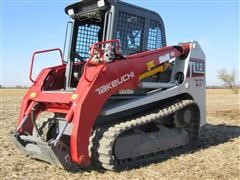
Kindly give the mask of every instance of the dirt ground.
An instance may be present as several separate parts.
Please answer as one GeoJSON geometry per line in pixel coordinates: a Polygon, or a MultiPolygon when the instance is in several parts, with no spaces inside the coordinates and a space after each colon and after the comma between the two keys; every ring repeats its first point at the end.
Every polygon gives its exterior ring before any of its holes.
{"type": "Polygon", "coordinates": [[[59,168],[40,161],[33,160],[22,155],[9,140],[9,132],[15,128],[19,112],[21,100],[24,94],[25,90],[6,90],[1,90],[0,129],[0,179],[87,179],[240,179],[240,96],[232,94],[231,90],[207,90],[207,118],[208,124],[201,128],[199,148],[193,153],[189,154],[185,154],[175,157],[170,158],[161,162],[153,164],[136,169],[119,172],[113,172],[109,171],[101,172],[94,169],[86,171],[82,170],[76,173],[67,172],[59,168]]]}

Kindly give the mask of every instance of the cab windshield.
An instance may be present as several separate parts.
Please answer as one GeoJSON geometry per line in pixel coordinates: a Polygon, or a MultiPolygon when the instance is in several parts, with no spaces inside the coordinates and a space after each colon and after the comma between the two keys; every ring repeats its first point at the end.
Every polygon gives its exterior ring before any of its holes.
{"type": "Polygon", "coordinates": [[[84,61],[89,58],[89,51],[90,46],[97,42],[102,41],[103,28],[100,23],[80,23],[78,27],[76,38],[75,55],[75,62],[78,58],[78,60],[84,60],[84,61]]]}
{"type": "Polygon", "coordinates": [[[77,85],[83,72],[83,65],[88,59],[90,55],[89,53],[90,51],[90,47],[97,42],[102,41],[103,37],[104,21],[104,17],[105,13],[103,12],[94,12],[94,16],[93,14],[89,14],[82,16],[75,17],[75,22],[74,20],[72,39],[71,43],[70,56],[70,61],[68,61],[68,65],[66,71],[66,87],[69,88],[75,88],[77,85]],[[95,14],[97,13],[98,15],[95,14]]]}

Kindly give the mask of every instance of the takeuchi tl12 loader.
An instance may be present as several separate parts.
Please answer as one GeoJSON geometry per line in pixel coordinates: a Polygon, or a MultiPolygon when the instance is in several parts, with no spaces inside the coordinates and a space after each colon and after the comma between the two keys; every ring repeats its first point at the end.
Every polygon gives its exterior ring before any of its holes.
{"type": "Polygon", "coordinates": [[[175,46],[167,46],[163,21],[158,13],[117,0],[83,0],[66,7],[65,12],[70,16],[71,20],[68,25],[69,38],[65,38],[65,47],[69,46],[68,55],[65,60],[60,49],[53,49],[35,52],[32,58],[30,73],[30,80],[34,83],[27,92],[23,100],[17,129],[11,133],[11,138],[16,145],[25,155],[61,166],[67,170],[92,165],[110,170],[118,170],[136,167],[166,158],[171,154],[178,154],[190,151],[197,145],[200,127],[205,123],[205,56],[197,41],[182,43],[175,46]],[[42,69],[36,79],[31,78],[35,55],[53,51],[60,51],[61,65],[42,69]]]}

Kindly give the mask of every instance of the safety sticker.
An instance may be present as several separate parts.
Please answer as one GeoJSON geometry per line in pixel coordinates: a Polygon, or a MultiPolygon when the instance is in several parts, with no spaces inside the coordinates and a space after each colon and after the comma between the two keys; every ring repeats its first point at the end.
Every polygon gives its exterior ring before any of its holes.
{"type": "Polygon", "coordinates": [[[159,62],[160,64],[169,60],[170,58],[170,54],[168,53],[159,57],[159,62]]]}
{"type": "Polygon", "coordinates": [[[150,61],[147,63],[148,72],[149,71],[156,66],[154,60],[150,61]]]}
{"type": "Polygon", "coordinates": [[[30,95],[30,98],[32,98],[36,97],[36,93],[34,92],[33,91],[30,95]]]}
{"type": "Polygon", "coordinates": [[[72,100],[76,100],[78,96],[78,94],[73,94],[71,97],[72,100]]]}

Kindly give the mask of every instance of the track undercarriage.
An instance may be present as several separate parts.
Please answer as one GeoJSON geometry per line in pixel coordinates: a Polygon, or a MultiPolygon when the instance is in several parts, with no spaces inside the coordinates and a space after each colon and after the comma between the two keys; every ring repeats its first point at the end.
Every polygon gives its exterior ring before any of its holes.
{"type": "Polygon", "coordinates": [[[185,152],[191,150],[196,146],[198,141],[199,123],[200,118],[199,114],[199,110],[193,100],[177,100],[179,101],[174,101],[162,107],[155,108],[138,116],[136,116],[132,119],[128,119],[122,122],[96,127],[90,140],[90,150],[93,164],[111,170],[117,170],[136,167],[141,165],[146,164],[163,159],[171,155],[185,152]],[[187,119],[180,119],[184,116],[188,116],[187,119]]]}

